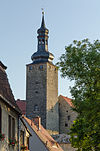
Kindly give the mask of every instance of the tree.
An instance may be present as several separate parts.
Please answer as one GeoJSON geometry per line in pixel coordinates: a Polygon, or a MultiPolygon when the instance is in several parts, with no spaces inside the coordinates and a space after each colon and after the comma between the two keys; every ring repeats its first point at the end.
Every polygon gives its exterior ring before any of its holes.
{"type": "Polygon", "coordinates": [[[71,142],[73,147],[78,148],[78,151],[100,151],[100,41],[98,40],[97,40],[92,43],[90,43],[88,39],[83,39],[85,40],[79,41],[74,40],[73,43],[66,47],[65,48],[65,54],[62,54],[57,64],[59,69],[60,69],[62,77],[67,77],[71,80],[74,80],[75,82],[74,86],[70,88],[71,96],[72,94],[73,110],[78,113],[78,116],[71,128],[70,132],[71,138],[71,142]]]}

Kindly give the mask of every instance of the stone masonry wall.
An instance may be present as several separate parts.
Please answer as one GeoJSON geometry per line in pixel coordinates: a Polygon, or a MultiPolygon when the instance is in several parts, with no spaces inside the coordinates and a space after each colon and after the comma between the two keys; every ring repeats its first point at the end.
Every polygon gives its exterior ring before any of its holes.
{"type": "Polygon", "coordinates": [[[43,64],[33,64],[27,65],[27,73],[26,78],[27,76],[26,83],[26,102],[27,100],[26,107],[26,116],[31,119],[36,116],[37,116],[37,115],[41,117],[41,121],[43,126],[46,128],[46,65],[45,63],[43,64]]]}
{"type": "Polygon", "coordinates": [[[60,134],[64,134],[63,133],[67,134],[70,130],[71,125],[72,125],[74,120],[76,119],[77,115],[77,113],[72,110],[70,105],[64,100],[62,96],[59,96],[59,120],[60,126],[59,124],[60,128],[60,134]]]}
{"type": "Polygon", "coordinates": [[[57,67],[49,63],[47,63],[47,112],[46,116],[47,114],[46,118],[47,122],[46,123],[46,129],[49,130],[53,130],[53,133],[50,134],[58,134],[59,132],[59,119],[58,104],[58,72],[57,67]]]}
{"type": "Polygon", "coordinates": [[[59,129],[59,121],[58,104],[58,72],[57,68],[53,64],[47,63],[41,63],[37,64],[33,64],[27,65],[27,73],[26,78],[27,76],[26,85],[26,102],[27,100],[26,109],[26,116],[31,119],[33,118],[31,117],[37,116],[37,115],[41,117],[41,122],[44,127],[44,128],[48,129],[50,133],[53,134],[50,131],[54,131],[54,133],[58,133],[59,129]],[[35,111],[35,105],[37,105],[36,110],[38,111],[35,111]]]}

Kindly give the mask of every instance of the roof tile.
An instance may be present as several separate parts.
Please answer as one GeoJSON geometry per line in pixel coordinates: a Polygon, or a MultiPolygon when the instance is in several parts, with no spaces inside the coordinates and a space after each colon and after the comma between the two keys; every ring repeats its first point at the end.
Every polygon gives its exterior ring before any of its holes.
{"type": "Polygon", "coordinates": [[[12,104],[19,113],[20,111],[15,101],[14,96],[10,87],[9,81],[8,80],[7,75],[5,71],[6,70],[6,66],[4,65],[3,64],[0,60],[0,95],[5,98],[8,102],[12,104]]]}

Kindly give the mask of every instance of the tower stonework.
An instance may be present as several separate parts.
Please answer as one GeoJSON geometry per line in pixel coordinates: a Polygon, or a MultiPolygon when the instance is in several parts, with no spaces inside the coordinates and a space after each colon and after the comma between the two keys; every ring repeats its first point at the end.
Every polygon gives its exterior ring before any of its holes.
{"type": "Polygon", "coordinates": [[[58,101],[58,72],[57,68],[52,62],[52,61],[54,58],[53,54],[48,51],[48,34],[49,30],[45,27],[44,16],[44,12],[42,15],[42,21],[40,29],[39,28],[37,32],[38,34],[37,39],[38,37],[38,43],[37,52],[34,53],[31,58],[32,59],[32,63],[27,65],[26,74],[26,102],[27,100],[26,109],[26,116],[31,119],[36,116],[40,116],[41,118],[42,125],[51,133],[49,134],[55,134],[59,133],[59,120],[58,101]]]}

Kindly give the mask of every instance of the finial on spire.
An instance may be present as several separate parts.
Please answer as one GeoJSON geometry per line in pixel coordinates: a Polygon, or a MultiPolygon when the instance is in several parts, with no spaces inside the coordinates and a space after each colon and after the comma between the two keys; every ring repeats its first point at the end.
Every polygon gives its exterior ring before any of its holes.
{"type": "Polygon", "coordinates": [[[42,12],[42,20],[41,27],[45,28],[44,15],[44,10],[45,9],[41,8],[42,12]]]}
{"type": "Polygon", "coordinates": [[[41,8],[42,12],[42,15],[44,15],[44,8],[41,8]]]}

